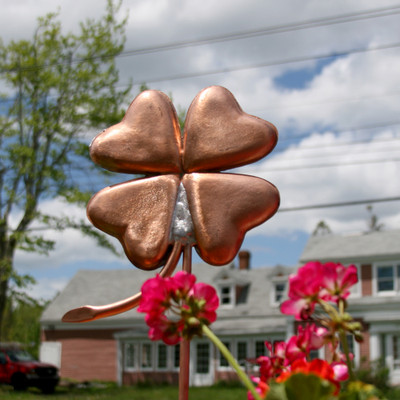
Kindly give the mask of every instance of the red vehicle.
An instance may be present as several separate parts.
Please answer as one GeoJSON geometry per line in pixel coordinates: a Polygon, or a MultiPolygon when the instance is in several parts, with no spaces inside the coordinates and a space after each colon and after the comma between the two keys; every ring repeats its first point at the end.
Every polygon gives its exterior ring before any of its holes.
{"type": "Polygon", "coordinates": [[[29,387],[36,387],[42,390],[43,393],[52,393],[59,382],[58,368],[53,365],[37,361],[27,352],[19,347],[14,345],[0,345],[0,383],[11,384],[14,388],[14,390],[25,390],[29,387]]]}

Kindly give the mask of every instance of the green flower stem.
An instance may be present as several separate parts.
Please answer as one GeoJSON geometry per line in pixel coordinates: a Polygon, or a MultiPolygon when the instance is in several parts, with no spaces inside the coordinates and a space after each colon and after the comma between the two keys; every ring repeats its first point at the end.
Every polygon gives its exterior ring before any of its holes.
{"type": "MultiPolygon", "coordinates": [[[[352,364],[352,360],[350,359],[348,342],[347,339],[346,332],[342,329],[339,330],[339,335],[343,350],[345,354],[346,359],[346,363],[348,367],[349,379],[350,381],[354,381],[355,377],[352,364]]],[[[345,312],[345,302],[341,299],[340,299],[338,304],[340,316],[342,320],[345,312]]]]}
{"type": "Polygon", "coordinates": [[[322,308],[328,315],[332,320],[336,320],[336,321],[340,318],[339,314],[335,308],[332,305],[325,301],[321,299],[318,299],[318,302],[322,308]]]}
{"type": "Polygon", "coordinates": [[[204,324],[202,327],[203,334],[208,337],[211,341],[218,349],[223,355],[236,372],[238,376],[246,387],[252,394],[255,400],[261,400],[261,399],[255,388],[253,384],[244,371],[243,371],[238,363],[227,348],[213,332],[204,324]]]}
{"type": "Polygon", "coordinates": [[[354,381],[355,377],[352,365],[352,360],[350,359],[348,343],[345,331],[341,329],[339,333],[341,344],[346,357],[346,363],[348,367],[349,379],[350,381],[354,381]]]}

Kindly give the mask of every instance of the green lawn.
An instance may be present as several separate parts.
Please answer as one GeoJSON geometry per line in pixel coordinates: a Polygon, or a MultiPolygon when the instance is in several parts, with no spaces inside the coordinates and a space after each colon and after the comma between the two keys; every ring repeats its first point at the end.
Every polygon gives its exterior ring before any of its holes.
{"type": "MultiPolygon", "coordinates": [[[[146,387],[124,387],[120,388],[113,386],[102,388],[76,388],[58,387],[53,395],[44,395],[39,391],[35,389],[30,389],[25,392],[14,392],[11,386],[0,386],[0,400],[36,400],[40,399],[53,400],[101,400],[105,399],[122,400],[178,400],[178,388],[168,386],[146,387]]],[[[221,387],[191,388],[189,394],[189,400],[247,400],[246,389],[239,387],[221,387]]]]}
{"type": "MultiPolygon", "coordinates": [[[[158,386],[153,388],[148,386],[132,387],[125,387],[119,388],[113,385],[107,386],[86,388],[68,387],[62,386],[57,388],[55,393],[51,395],[44,395],[39,391],[35,389],[30,389],[25,392],[14,392],[11,386],[0,386],[0,399],[3,400],[100,400],[108,399],[117,400],[178,400],[178,388],[169,386],[158,386]]],[[[234,387],[230,387],[212,386],[214,387],[191,388],[189,394],[189,400],[247,400],[246,390],[240,386],[234,387]]],[[[389,391],[386,395],[387,400],[400,400],[400,389],[396,388],[389,391]]]]}

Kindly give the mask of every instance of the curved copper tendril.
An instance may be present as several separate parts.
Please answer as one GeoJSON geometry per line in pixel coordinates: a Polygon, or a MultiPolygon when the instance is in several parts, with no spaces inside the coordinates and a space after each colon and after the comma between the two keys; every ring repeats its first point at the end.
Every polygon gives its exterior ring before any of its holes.
{"type": "MultiPolygon", "coordinates": [[[[141,299],[141,292],[140,292],[128,298],[111,304],[100,306],[96,306],[86,305],[69,311],[62,317],[62,322],[75,323],[92,321],[125,312],[137,306],[141,299]]],[[[179,260],[183,245],[177,241],[174,244],[172,251],[165,265],[160,272],[160,276],[167,277],[173,273],[179,260]]]]}

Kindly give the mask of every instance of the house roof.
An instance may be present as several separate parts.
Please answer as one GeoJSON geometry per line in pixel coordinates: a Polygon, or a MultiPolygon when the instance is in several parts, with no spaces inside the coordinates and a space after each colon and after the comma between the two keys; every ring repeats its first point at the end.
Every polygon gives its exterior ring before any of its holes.
{"type": "MultiPolygon", "coordinates": [[[[271,302],[274,276],[282,277],[282,281],[287,281],[287,276],[295,269],[286,267],[263,268],[240,270],[231,265],[217,267],[202,263],[192,265],[192,271],[197,276],[197,281],[211,284],[215,287],[225,284],[247,288],[245,301],[230,307],[220,306],[218,310],[218,319],[214,327],[226,333],[234,328],[237,332],[238,326],[232,325],[232,319],[242,318],[247,321],[240,328],[245,331],[250,330],[254,333],[258,331],[262,332],[269,328],[285,330],[285,317],[280,314],[278,305],[271,302]]],[[[144,281],[155,275],[154,273],[133,268],[125,270],[80,270],[71,280],[65,288],[46,308],[41,319],[42,324],[47,326],[52,325],[60,329],[77,329],[77,325],[61,323],[62,315],[71,309],[84,305],[99,305],[108,304],[131,296],[140,291],[141,286],[144,281]]],[[[79,324],[79,329],[110,326],[119,327],[142,322],[144,314],[139,314],[135,309],[103,320],[79,324]]]]}
{"type": "Polygon", "coordinates": [[[311,236],[300,258],[300,263],[316,260],[323,262],[329,261],[338,262],[370,262],[386,260],[396,260],[400,259],[400,230],[394,230],[390,231],[381,231],[348,235],[335,235],[311,236]]]}

